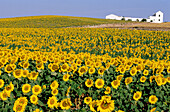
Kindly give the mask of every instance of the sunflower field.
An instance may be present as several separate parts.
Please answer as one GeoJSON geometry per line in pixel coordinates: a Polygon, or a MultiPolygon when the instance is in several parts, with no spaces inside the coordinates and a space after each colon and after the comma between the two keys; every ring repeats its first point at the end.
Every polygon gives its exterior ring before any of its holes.
{"type": "Polygon", "coordinates": [[[72,112],[70,111],[79,112],[93,111],[108,112],[168,112],[170,107],[170,98],[169,94],[170,78],[170,31],[155,31],[137,30],[102,28],[0,28],[0,111],[5,112],[55,112],[57,111],[72,112]]]}

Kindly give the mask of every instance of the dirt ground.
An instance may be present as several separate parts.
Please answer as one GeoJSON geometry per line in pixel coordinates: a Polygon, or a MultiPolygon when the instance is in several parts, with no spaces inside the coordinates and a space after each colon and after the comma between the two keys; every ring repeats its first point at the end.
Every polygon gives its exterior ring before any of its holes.
{"type": "Polygon", "coordinates": [[[170,22],[166,22],[168,23],[128,23],[120,24],[122,23],[118,24],[104,24],[100,25],[88,26],[82,26],[85,28],[113,28],[126,29],[130,29],[145,30],[149,30],[164,31],[170,31],[170,22]]]}

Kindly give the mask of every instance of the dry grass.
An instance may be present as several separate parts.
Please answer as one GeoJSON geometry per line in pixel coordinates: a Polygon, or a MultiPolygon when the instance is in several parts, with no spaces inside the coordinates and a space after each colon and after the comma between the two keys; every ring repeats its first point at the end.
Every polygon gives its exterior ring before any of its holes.
{"type": "Polygon", "coordinates": [[[136,23],[132,23],[120,24],[105,24],[90,26],[86,26],[84,27],[93,28],[114,28],[129,29],[135,29],[150,30],[170,30],[170,22],[162,23],[151,23],[140,22],[136,23]]]}

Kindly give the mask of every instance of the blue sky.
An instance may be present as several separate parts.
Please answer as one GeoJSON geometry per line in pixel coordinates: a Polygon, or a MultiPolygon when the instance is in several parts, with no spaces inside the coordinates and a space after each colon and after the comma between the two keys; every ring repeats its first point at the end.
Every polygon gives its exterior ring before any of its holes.
{"type": "Polygon", "coordinates": [[[106,15],[111,14],[115,14],[121,16],[141,17],[146,18],[151,15],[160,10],[164,13],[164,22],[169,21],[170,23],[170,0],[0,0],[0,18],[11,17],[27,16],[44,15],[56,15],[73,16],[86,17],[105,18],[106,15]]]}

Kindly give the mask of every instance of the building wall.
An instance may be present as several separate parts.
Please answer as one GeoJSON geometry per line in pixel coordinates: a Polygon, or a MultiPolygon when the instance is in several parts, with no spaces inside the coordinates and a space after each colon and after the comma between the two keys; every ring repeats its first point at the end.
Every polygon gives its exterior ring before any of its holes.
{"type": "Polygon", "coordinates": [[[105,17],[107,18],[105,19],[113,19],[118,20],[122,20],[123,17],[121,17],[114,15],[109,15],[105,17]]]}
{"type": "MultiPolygon", "coordinates": [[[[157,12],[157,14],[156,12],[154,16],[149,16],[149,17],[147,20],[146,18],[147,22],[159,23],[162,23],[163,21],[163,13],[160,11],[157,12]]],[[[106,15],[106,19],[110,19],[121,20],[124,18],[127,22],[127,20],[137,21],[138,20],[140,21],[145,18],[138,18],[126,17],[122,17],[112,14],[111,14],[107,16],[106,15]]]]}

